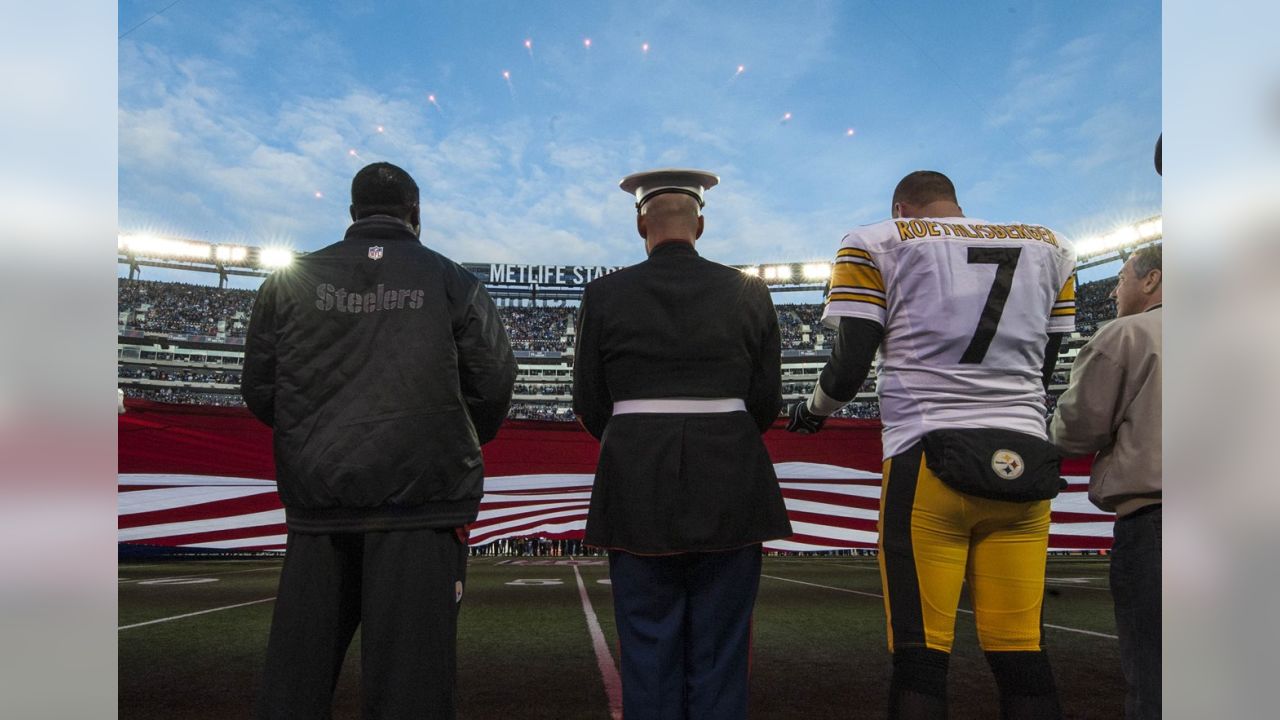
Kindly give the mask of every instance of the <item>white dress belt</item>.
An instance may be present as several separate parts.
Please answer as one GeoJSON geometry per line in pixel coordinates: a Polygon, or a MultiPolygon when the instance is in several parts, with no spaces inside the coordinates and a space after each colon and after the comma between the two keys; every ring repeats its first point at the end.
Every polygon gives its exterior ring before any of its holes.
{"type": "Polygon", "coordinates": [[[641,399],[625,400],[614,403],[612,411],[613,415],[643,413],[674,413],[678,414],[703,413],[722,413],[746,411],[745,401],[738,398],[663,398],[659,399],[641,399]]]}

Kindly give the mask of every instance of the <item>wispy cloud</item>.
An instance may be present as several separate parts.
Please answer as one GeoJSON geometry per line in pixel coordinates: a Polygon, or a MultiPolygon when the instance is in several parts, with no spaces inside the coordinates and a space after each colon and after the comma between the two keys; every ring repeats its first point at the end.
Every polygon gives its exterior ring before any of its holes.
{"type": "Polygon", "coordinates": [[[980,112],[908,112],[930,78],[895,76],[894,62],[868,63],[876,52],[906,52],[842,4],[718,3],[692,5],[672,0],[648,7],[641,18],[625,3],[593,5],[589,12],[478,16],[471,6],[425,6],[415,20],[422,36],[371,35],[366,28],[389,19],[380,7],[315,9],[301,4],[246,5],[218,14],[199,5],[183,5],[120,45],[119,156],[120,222],[207,238],[283,239],[304,250],[336,241],[346,223],[350,178],[365,163],[386,159],[410,170],[423,190],[424,240],[460,260],[615,264],[640,259],[632,202],[616,185],[629,172],[660,166],[702,166],[724,177],[709,197],[705,254],[730,263],[827,256],[847,228],[885,216],[892,185],[906,172],[924,167],[954,168],[966,202],[982,214],[1075,218],[1125,197],[1139,170],[1116,172],[1134,142],[1142,145],[1152,113],[1123,100],[1123,88],[1141,82],[1150,69],[1136,50],[1116,51],[1117,34],[1092,23],[1038,24],[987,58],[1006,75],[980,112]],[[1108,67],[1128,78],[1120,91],[1097,91],[1108,67]],[[595,28],[591,50],[582,48],[578,26],[595,28]],[[513,68],[514,102],[497,72],[513,68]],[[519,41],[536,30],[533,58],[519,41]],[[439,108],[425,101],[428,91],[439,94],[439,108]],[[777,122],[783,111],[795,111],[792,122],[777,122]]]}

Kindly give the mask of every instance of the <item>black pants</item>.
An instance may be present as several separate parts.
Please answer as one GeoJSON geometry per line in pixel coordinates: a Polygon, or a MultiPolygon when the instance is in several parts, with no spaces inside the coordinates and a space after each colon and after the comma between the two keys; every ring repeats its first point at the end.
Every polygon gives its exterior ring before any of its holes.
{"type": "Polygon", "coordinates": [[[363,718],[451,718],[455,716],[456,627],[466,563],[466,548],[453,529],[425,529],[409,531],[327,534],[290,533],[269,639],[263,684],[255,715],[262,719],[321,719],[330,717],[332,696],[342,664],[357,626],[361,628],[363,718]]]}
{"type": "Polygon", "coordinates": [[[1115,523],[1110,574],[1122,668],[1126,683],[1125,718],[1144,720],[1161,717],[1162,629],[1162,565],[1161,561],[1162,511],[1159,505],[1145,507],[1115,523]]]}
{"type": "Polygon", "coordinates": [[[747,717],[748,679],[751,617],[760,578],[761,549],[759,544],[725,552],[691,553],[666,556],[640,556],[616,550],[610,550],[610,572],[621,655],[624,717],[628,720],[739,720],[747,717]]]}

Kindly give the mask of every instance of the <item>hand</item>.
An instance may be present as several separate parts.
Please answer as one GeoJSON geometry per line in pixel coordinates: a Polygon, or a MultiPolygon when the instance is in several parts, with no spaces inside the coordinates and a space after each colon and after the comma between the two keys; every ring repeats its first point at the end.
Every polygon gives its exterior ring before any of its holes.
{"type": "Polygon", "coordinates": [[[813,434],[820,431],[827,417],[812,413],[809,409],[807,401],[801,401],[792,407],[790,414],[790,420],[786,428],[787,431],[803,434],[813,434]]]}

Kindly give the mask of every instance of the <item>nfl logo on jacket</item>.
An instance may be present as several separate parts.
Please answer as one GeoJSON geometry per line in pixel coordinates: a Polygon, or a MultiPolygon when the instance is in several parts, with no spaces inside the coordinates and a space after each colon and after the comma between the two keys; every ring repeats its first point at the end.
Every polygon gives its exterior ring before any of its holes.
{"type": "Polygon", "coordinates": [[[380,260],[383,256],[383,246],[370,246],[368,249],[368,257],[373,260],[380,260]]]}

